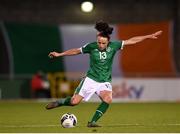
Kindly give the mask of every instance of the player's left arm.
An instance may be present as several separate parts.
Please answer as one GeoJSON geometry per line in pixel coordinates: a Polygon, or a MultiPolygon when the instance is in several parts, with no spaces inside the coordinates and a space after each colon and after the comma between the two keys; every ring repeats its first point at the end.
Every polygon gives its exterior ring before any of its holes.
{"type": "Polygon", "coordinates": [[[156,32],[148,35],[140,36],[136,36],[126,40],[125,39],[123,45],[130,45],[138,43],[143,41],[147,39],[157,39],[160,34],[161,36],[162,32],[163,31],[158,31],[156,32]]]}

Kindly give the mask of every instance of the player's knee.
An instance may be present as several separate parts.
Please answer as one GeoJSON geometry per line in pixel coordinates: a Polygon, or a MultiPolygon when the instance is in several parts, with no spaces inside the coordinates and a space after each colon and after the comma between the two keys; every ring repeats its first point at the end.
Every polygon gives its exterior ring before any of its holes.
{"type": "Polygon", "coordinates": [[[112,97],[111,96],[107,96],[102,100],[105,102],[109,104],[112,103],[112,97]]]}
{"type": "Polygon", "coordinates": [[[78,105],[81,101],[79,99],[73,98],[71,100],[71,105],[73,106],[78,105]]]}

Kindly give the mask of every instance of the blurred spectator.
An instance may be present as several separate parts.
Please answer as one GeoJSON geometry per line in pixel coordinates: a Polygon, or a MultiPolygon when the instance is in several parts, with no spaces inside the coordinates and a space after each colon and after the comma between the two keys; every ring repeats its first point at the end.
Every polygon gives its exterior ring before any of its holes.
{"type": "Polygon", "coordinates": [[[50,98],[50,91],[49,86],[50,88],[49,84],[50,85],[48,80],[46,76],[42,71],[38,71],[32,78],[31,82],[32,96],[34,98],[50,98]]]}

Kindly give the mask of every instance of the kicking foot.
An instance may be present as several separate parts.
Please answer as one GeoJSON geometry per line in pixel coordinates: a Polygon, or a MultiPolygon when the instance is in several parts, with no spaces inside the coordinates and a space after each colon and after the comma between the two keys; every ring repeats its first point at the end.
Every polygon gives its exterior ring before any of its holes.
{"type": "Polygon", "coordinates": [[[102,126],[95,124],[97,123],[92,122],[88,122],[87,127],[100,127],[102,126]]]}
{"type": "Polygon", "coordinates": [[[53,102],[50,102],[46,107],[47,110],[52,109],[58,107],[59,107],[59,105],[57,101],[53,102]]]}

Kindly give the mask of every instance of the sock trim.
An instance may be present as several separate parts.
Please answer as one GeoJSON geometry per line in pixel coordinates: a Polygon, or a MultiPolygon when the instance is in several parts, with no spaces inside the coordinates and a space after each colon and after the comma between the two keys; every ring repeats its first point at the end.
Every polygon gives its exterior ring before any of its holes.
{"type": "Polygon", "coordinates": [[[98,112],[102,114],[103,116],[103,114],[104,113],[99,110],[95,110],[98,112]]]}

